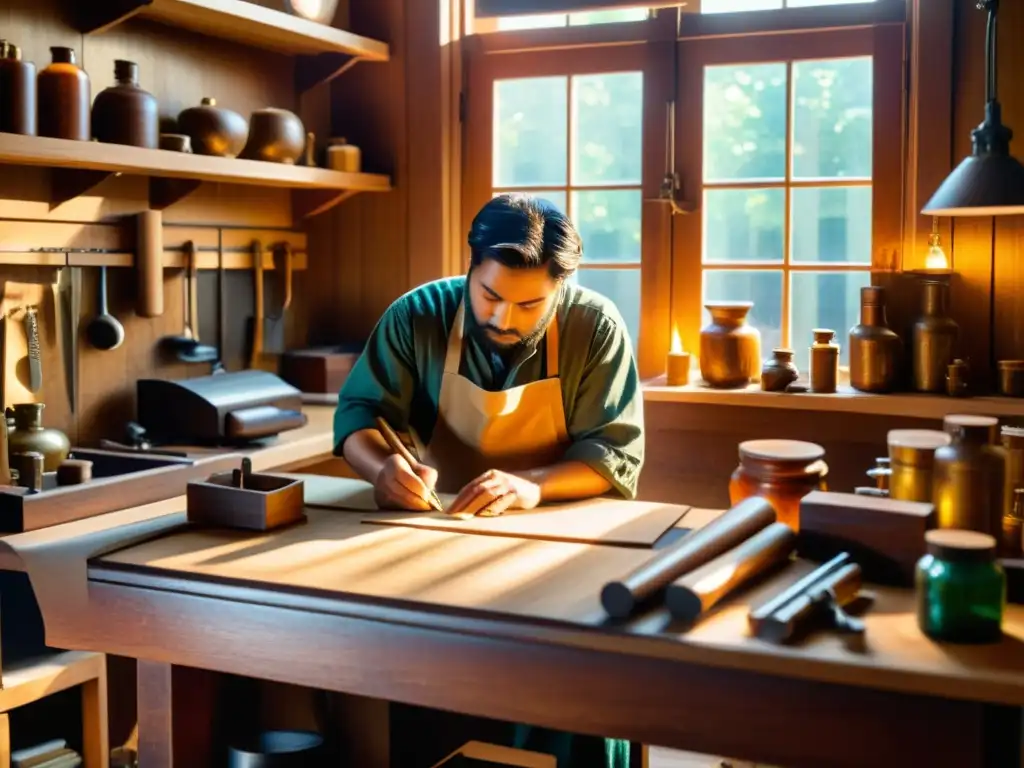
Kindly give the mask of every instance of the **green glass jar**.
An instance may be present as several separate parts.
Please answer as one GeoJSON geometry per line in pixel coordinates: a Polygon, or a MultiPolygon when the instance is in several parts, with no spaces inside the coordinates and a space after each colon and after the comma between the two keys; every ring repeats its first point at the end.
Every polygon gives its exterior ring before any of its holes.
{"type": "Polygon", "coordinates": [[[1005,573],[996,558],[996,539],[988,534],[956,529],[929,530],[925,536],[927,552],[917,563],[916,575],[917,614],[920,629],[932,639],[960,643],[982,643],[998,641],[1001,637],[1001,624],[1006,591],[1005,573]]]}

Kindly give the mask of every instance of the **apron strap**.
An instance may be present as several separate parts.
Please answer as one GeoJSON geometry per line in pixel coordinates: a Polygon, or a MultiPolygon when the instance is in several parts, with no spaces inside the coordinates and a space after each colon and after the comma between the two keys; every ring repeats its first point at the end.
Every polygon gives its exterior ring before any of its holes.
{"type": "Polygon", "coordinates": [[[459,306],[455,316],[453,327],[450,332],[447,346],[444,371],[449,374],[458,375],[461,362],[464,325],[464,311],[465,299],[459,306]]]}
{"type": "MultiPolygon", "coordinates": [[[[450,374],[458,376],[461,362],[464,332],[464,301],[458,307],[449,336],[446,352],[444,372],[450,374]]],[[[557,378],[559,374],[559,339],[557,313],[552,319],[546,334],[546,374],[548,378],[557,378]]]]}

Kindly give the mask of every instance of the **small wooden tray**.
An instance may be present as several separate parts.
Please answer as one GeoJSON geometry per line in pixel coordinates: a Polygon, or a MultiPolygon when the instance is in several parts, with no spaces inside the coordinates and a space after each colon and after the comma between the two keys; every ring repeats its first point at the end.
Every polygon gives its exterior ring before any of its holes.
{"type": "Polygon", "coordinates": [[[205,526],[267,531],[305,520],[303,480],[291,477],[251,472],[251,460],[243,458],[241,469],[211,474],[206,481],[192,482],[187,486],[187,520],[192,523],[205,526]]]}

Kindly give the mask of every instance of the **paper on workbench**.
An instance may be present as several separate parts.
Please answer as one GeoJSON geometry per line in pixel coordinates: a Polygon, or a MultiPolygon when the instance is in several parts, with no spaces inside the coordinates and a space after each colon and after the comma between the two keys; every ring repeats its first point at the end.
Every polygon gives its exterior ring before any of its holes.
{"type": "MultiPolygon", "coordinates": [[[[476,517],[464,520],[437,512],[418,512],[408,515],[399,512],[364,521],[370,524],[405,526],[435,530],[487,535],[498,535],[545,540],[650,547],[687,512],[687,506],[606,498],[599,498],[570,503],[547,505],[531,510],[510,510],[498,517],[476,517]]],[[[308,506],[365,512],[377,510],[371,485],[361,480],[310,475],[295,475],[305,480],[305,501],[308,506]]],[[[454,495],[441,494],[441,501],[446,507],[453,501],[454,495]]]]}

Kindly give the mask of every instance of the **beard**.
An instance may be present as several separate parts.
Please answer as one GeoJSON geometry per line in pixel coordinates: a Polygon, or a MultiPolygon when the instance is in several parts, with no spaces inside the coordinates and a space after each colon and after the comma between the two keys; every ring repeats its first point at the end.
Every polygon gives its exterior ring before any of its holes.
{"type": "Polygon", "coordinates": [[[478,322],[472,309],[467,314],[469,333],[486,349],[504,356],[511,356],[536,346],[547,330],[561,302],[557,298],[551,305],[545,314],[533,329],[525,334],[509,329],[502,329],[488,323],[482,324],[478,322]]]}

